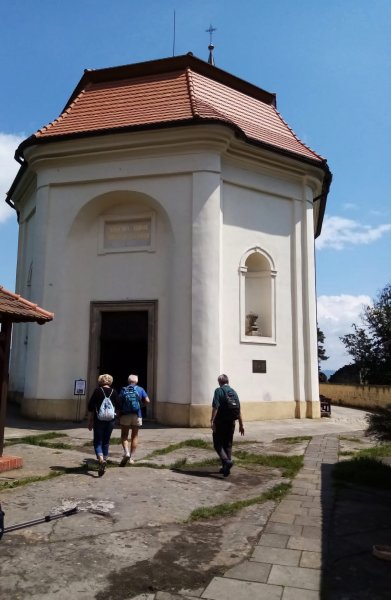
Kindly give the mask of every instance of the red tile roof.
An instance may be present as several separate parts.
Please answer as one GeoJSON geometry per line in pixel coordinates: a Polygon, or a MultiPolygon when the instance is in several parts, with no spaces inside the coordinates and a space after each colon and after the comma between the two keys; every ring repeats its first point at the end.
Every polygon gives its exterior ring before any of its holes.
{"type": "Polygon", "coordinates": [[[13,293],[0,286],[0,322],[5,319],[11,320],[13,322],[38,322],[40,325],[50,321],[54,318],[54,314],[39,307],[35,304],[23,298],[19,295],[13,293]]]}
{"type": "Polygon", "coordinates": [[[275,96],[190,55],[94,71],[86,71],[58,119],[44,127],[22,143],[19,152],[26,146],[41,142],[111,132],[207,122],[219,122],[229,126],[251,143],[259,144],[272,150],[293,155],[298,158],[325,165],[326,161],[322,157],[299,140],[275,108],[275,96]]]}

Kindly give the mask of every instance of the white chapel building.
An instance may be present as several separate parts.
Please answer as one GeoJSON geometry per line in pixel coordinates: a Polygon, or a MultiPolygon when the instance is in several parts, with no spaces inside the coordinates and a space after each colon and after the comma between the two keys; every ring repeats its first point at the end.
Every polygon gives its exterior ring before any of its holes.
{"type": "Polygon", "coordinates": [[[15,155],[21,167],[5,200],[18,212],[19,238],[16,292],[55,313],[53,321],[42,329],[27,323],[16,324],[14,331],[9,386],[24,415],[42,419],[72,419],[84,413],[86,403],[100,373],[112,373],[117,389],[126,384],[129,373],[137,373],[151,400],[147,416],[162,423],[183,426],[208,426],[211,401],[219,373],[227,373],[240,398],[244,420],[320,417],[318,378],[314,240],[320,233],[331,176],[326,160],[299,140],[276,109],[276,96],[190,55],[111,68],[86,70],[58,118],[22,142],[15,155]],[[80,396],[75,395],[75,380],[86,380],[86,395],[80,396]]]}

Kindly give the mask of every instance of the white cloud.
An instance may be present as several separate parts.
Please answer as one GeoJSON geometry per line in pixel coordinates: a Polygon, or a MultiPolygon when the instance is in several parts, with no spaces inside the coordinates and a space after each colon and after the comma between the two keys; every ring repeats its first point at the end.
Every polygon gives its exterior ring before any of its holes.
{"type": "Polygon", "coordinates": [[[358,210],[358,205],[350,202],[347,202],[343,204],[342,207],[344,210],[358,210]]]}
{"type": "Polygon", "coordinates": [[[372,300],[369,296],[363,295],[354,296],[350,295],[341,295],[339,296],[319,296],[317,300],[317,313],[318,325],[324,334],[325,338],[324,346],[329,360],[321,362],[321,369],[329,369],[336,370],[351,362],[351,357],[346,353],[345,348],[339,337],[352,332],[352,324],[362,325],[360,317],[364,306],[372,305],[372,300]]]}
{"type": "Polygon", "coordinates": [[[385,234],[391,231],[391,223],[376,226],[364,225],[354,220],[336,216],[326,217],[323,224],[321,236],[316,240],[317,249],[329,248],[333,248],[337,250],[341,250],[348,245],[359,245],[371,243],[379,239],[385,234]]]}
{"type": "Polygon", "coordinates": [[[0,223],[5,221],[15,213],[5,201],[5,197],[20,166],[14,159],[14,154],[16,149],[23,139],[22,137],[11,134],[0,133],[0,223]]]}

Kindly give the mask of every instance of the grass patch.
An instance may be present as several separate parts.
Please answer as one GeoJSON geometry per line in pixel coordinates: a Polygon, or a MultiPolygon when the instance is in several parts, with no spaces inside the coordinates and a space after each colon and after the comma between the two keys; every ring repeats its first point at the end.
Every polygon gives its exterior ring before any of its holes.
{"type": "Polygon", "coordinates": [[[148,461],[144,462],[138,462],[131,464],[129,464],[125,465],[125,469],[127,467],[135,468],[133,467],[144,467],[154,469],[166,469],[171,468],[171,466],[163,465],[148,461]]]}
{"type": "Polygon", "coordinates": [[[235,452],[235,464],[238,466],[260,465],[280,469],[283,477],[293,478],[303,466],[304,462],[302,455],[298,456],[263,455],[260,455],[240,450],[240,451],[235,452]]]}
{"type": "Polygon", "coordinates": [[[340,453],[339,451],[339,456],[351,456],[355,454],[355,452],[353,451],[341,451],[340,453]]]}
{"type": "Polygon", "coordinates": [[[362,457],[375,458],[391,456],[391,444],[379,444],[377,446],[360,450],[357,452],[357,456],[362,457]]]}
{"type": "Polygon", "coordinates": [[[341,435],[340,440],[351,441],[349,442],[359,443],[359,444],[363,443],[363,440],[359,438],[353,437],[342,436],[341,435]]]}
{"type": "Polygon", "coordinates": [[[273,442],[283,442],[289,444],[295,444],[300,443],[304,441],[310,441],[312,438],[312,436],[296,436],[292,437],[276,438],[273,442]]]}
{"type": "Polygon", "coordinates": [[[67,434],[55,432],[48,432],[48,433],[26,436],[17,438],[13,438],[5,441],[4,446],[9,446],[23,443],[33,445],[44,445],[47,441],[52,439],[64,437],[68,437],[67,434]]]}
{"type": "Polygon", "coordinates": [[[3,490],[12,489],[33,483],[48,480],[62,475],[62,472],[58,471],[53,471],[47,475],[39,476],[33,476],[15,480],[11,481],[0,482],[0,491],[3,490]]]}
{"type": "MultiPolygon", "coordinates": [[[[111,437],[110,440],[110,444],[113,445],[120,445],[121,443],[121,438],[119,437],[111,437]]],[[[92,442],[91,440],[91,444],[92,446],[92,442]]],[[[87,443],[86,445],[88,445],[87,443]]]]}
{"type": "Polygon", "coordinates": [[[262,445],[260,444],[264,443],[256,440],[243,440],[239,439],[234,441],[234,446],[247,445],[255,444],[259,444],[262,445]]]}
{"type": "MultiPolygon", "coordinates": [[[[110,445],[120,445],[121,443],[121,438],[119,437],[111,437],[110,440],[110,445]]],[[[93,446],[93,442],[92,439],[88,441],[84,443],[83,443],[82,447],[91,447],[93,446]]]]}
{"type": "Polygon", "coordinates": [[[375,458],[364,456],[356,456],[350,460],[340,462],[335,465],[333,469],[333,478],[337,484],[349,483],[358,485],[378,488],[382,489],[391,490],[391,467],[384,464],[375,458]]]}
{"type": "Polygon", "coordinates": [[[195,509],[189,516],[187,520],[192,522],[198,520],[224,517],[231,516],[243,508],[256,504],[260,504],[269,500],[280,501],[291,488],[290,484],[283,483],[273,487],[271,490],[255,497],[230,503],[226,503],[209,507],[195,509]]]}
{"type": "Polygon", "coordinates": [[[50,442],[50,440],[59,438],[64,437],[68,437],[67,434],[54,432],[49,432],[47,433],[21,437],[19,438],[14,438],[6,441],[4,446],[10,446],[18,444],[27,444],[35,446],[45,447],[59,449],[72,449],[72,446],[63,442],[50,442]]]}
{"type": "Polygon", "coordinates": [[[169,445],[169,446],[153,451],[149,456],[156,456],[165,455],[172,452],[185,447],[194,448],[200,448],[209,450],[213,450],[213,446],[211,443],[201,439],[189,439],[184,441],[169,445]]]}

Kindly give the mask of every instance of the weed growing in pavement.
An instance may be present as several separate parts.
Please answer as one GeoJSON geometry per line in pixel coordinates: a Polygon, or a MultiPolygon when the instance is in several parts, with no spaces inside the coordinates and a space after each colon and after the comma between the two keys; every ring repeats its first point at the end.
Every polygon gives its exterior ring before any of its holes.
{"type": "Polygon", "coordinates": [[[371,448],[367,448],[360,450],[355,450],[343,451],[339,452],[339,456],[347,456],[351,455],[357,458],[370,458],[374,459],[379,458],[391,456],[391,444],[380,444],[371,448]]]}
{"type": "Polygon", "coordinates": [[[356,443],[363,443],[363,440],[359,438],[355,437],[340,436],[340,440],[350,441],[356,443]]]}
{"type": "Polygon", "coordinates": [[[276,438],[273,442],[281,442],[289,444],[293,444],[300,443],[304,441],[310,441],[312,438],[312,436],[295,436],[293,437],[276,438]]]}
{"type": "Polygon", "coordinates": [[[391,443],[384,443],[386,444],[381,444],[374,446],[376,447],[362,449],[357,452],[357,456],[361,457],[376,458],[391,456],[391,443]]]}
{"type": "Polygon", "coordinates": [[[282,483],[257,496],[244,500],[207,507],[203,507],[193,510],[187,520],[188,521],[192,521],[230,516],[243,508],[256,504],[260,504],[270,500],[279,501],[284,497],[291,488],[291,484],[282,483]]]}
{"type": "Polygon", "coordinates": [[[54,471],[46,475],[40,476],[32,476],[21,479],[17,479],[13,481],[0,482],[0,491],[3,490],[12,489],[33,483],[43,481],[57,477],[63,474],[59,471],[54,471]]]}
{"type": "Polygon", "coordinates": [[[46,432],[48,433],[25,436],[15,438],[11,438],[5,441],[5,445],[12,445],[24,443],[28,444],[35,445],[42,441],[46,441],[51,439],[64,437],[68,437],[67,434],[55,432],[46,432]]]}
{"type": "Polygon", "coordinates": [[[153,451],[149,456],[155,456],[164,455],[185,447],[196,448],[200,448],[209,450],[213,450],[213,445],[209,442],[202,439],[189,439],[184,441],[169,445],[169,446],[153,451]]]}
{"type": "Polygon", "coordinates": [[[48,433],[33,435],[10,439],[5,442],[4,446],[10,446],[18,444],[27,444],[36,446],[52,448],[59,449],[72,449],[72,446],[63,442],[51,442],[47,441],[55,438],[68,437],[67,434],[54,432],[48,432],[48,433]]]}
{"type": "MultiPolygon", "coordinates": [[[[117,437],[111,437],[110,440],[110,445],[120,445],[121,443],[121,438],[117,437]]],[[[93,441],[92,439],[88,441],[83,443],[82,446],[83,447],[93,447],[93,441]]]]}
{"type": "Polygon", "coordinates": [[[236,452],[235,453],[235,465],[240,466],[260,465],[275,468],[282,469],[282,477],[293,478],[303,466],[304,462],[302,455],[296,456],[266,455],[260,455],[247,452],[241,450],[236,452]]]}

